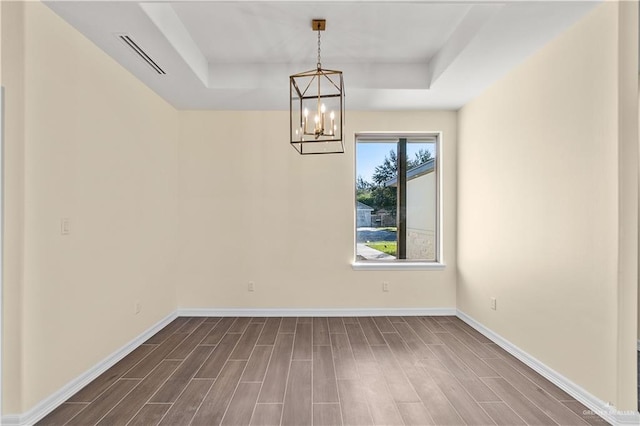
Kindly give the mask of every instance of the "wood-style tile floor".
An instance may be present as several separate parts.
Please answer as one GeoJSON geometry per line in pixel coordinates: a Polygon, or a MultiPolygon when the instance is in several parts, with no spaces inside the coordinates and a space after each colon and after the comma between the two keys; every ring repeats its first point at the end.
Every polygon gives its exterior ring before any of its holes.
{"type": "Polygon", "coordinates": [[[601,418],[589,413],[584,406],[455,317],[237,318],[197,318],[179,317],[43,419],[41,425],[314,425],[568,425],[607,424],[601,418]]]}

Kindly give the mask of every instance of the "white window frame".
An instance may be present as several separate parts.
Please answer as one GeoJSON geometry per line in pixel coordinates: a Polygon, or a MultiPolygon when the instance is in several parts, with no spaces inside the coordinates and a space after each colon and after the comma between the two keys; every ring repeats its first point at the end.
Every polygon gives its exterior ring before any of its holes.
{"type": "Polygon", "coordinates": [[[443,226],[444,219],[442,201],[443,176],[442,167],[444,154],[442,132],[438,131],[410,132],[390,132],[359,132],[354,134],[354,157],[353,200],[354,204],[353,213],[353,252],[352,269],[357,270],[444,270],[446,266],[444,261],[443,226]],[[357,179],[357,151],[359,142],[393,141],[403,138],[415,140],[423,138],[436,143],[436,219],[436,261],[402,259],[357,261],[357,205],[355,183],[357,179]]]}

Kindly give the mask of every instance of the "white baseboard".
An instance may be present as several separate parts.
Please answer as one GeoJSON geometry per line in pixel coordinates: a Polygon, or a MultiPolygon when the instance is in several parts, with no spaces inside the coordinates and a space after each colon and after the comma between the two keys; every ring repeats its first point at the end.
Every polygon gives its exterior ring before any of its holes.
{"type": "Polygon", "coordinates": [[[636,411],[618,411],[614,407],[591,394],[581,387],[559,373],[544,364],[499,335],[486,327],[461,311],[457,309],[457,316],[466,323],[534,370],[539,374],[547,379],[598,415],[613,425],[636,425],[640,424],[640,414],[636,411]]]}
{"type": "Polygon", "coordinates": [[[304,308],[300,309],[282,308],[209,308],[182,308],[177,310],[177,316],[203,316],[222,317],[226,316],[253,317],[320,317],[343,316],[456,316],[456,308],[304,308]]]}
{"type": "Polygon", "coordinates": [[[148,329],[140,335],[110,355],[78,377],[69,382],[59,390],[43,400],[30,410],[22,415],[6,415],[2,416],[0,424],[8,426],[24,426],[33,425],[59,406],[65,401],[122,359],[177,317],[176,312],[173,312],[148,329]]]}

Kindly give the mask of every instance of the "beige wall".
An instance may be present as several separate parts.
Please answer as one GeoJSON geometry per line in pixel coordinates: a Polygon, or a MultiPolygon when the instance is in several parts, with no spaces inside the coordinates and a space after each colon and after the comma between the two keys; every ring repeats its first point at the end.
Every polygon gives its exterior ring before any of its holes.
{"type": "Polygon", "coordinates": [[[456,250],[455,246],[456,112],[421,112],[379,113],[350,111],[346,128],[346,151],[345,155],[301,156],[288,144],[288,114],[284,112],[181,112],[179,202],[180,266],[179,307],[270,307],[274,308],[455,307],[456,250]],[[364,131],[443,131],[444,234],[446,271],[353,271],[350,265],[354,256],[354,133],[364,131]],[[390,281],[390,292],[382,293],[382,280],[390,281]],[[247,292],[247,281],[255,281],[255,293],[247,292]]]}
{"type": "Polygon", "coordinates": [[[22,374],[21,318],[22,310],[23,242],[24,218],[24,48],[23,11],[20,4],[9,2],[0,2],[2,13],[2,84],[5,88],[4,169],[4,242],[5,246],[3,272],[3,343],[2,348],[3,414],[21,412],[22,374]]]}
{"type": "Polygon", "coordinates": [[[176,247],[177,112],[41,3],[13,4],[3,2],[3,83],[7,91],[7,192],[5,298],[4,414],[23,413],[175,310],[174,263],[176,247]],[[60,236],[60,218],[71,219],[71,235],[60,236]],[[134,303],[142,302],[142,312],[134,316],[134,303]]]}
{"type": "MultiPolygon", "coordinates": [[[[459,116],[458,254],[459,258],[458,308],[599,398],[613,403],[620,409],[635,409],[635,363],[628,360],[635,352],[620,348],[636,340],[635,276],[637,252],[627,239],[637,240],[637,212],[633,204],[637,190],[637,122],[632,122],[636,135],[620,117],[631,112],[637,119],[637,110],[624,101],[623,89],[637,94],[637,29],[626,32],[630,23],[619,23],[624,6],[611,2],[602,5],[462,109],[459,116]],[[634,63],[634,77],[629,78],[623,58],[634,63]],[[490,310],[489,298],[497,297],[497,311],[490,310]],[[624,162],[623,152],[634,154],[631,162],[624,162]],[[632,300],[626,304],[619,300],[622,294],[632,300]],[[618,38],[635,41],[618,44],[618,38]],[[621,326],[622,317],[629,323],[621,326]],[[635,143],[636,151],[627,147],[635,143]]],[[[637,11],[624,11],[637,20],[637,11]]]]}
{"type": "Polygon", "coordinates": [[[618,236],[617,335],[617,369],[616,373],[617,385],[616,405],[627,410],[638,410],[637,385],[637,337],[638,257],[638,135],[638,108],[636,96],[638,89],[638,2],[620,2],[618,10],[618,83],[618,179],[618,236]]]}

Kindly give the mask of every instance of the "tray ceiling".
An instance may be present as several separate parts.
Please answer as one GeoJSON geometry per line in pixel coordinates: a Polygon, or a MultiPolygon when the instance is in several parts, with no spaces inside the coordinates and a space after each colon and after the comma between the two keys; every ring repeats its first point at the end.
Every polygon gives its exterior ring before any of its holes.
{"type": "Polygon", "coordinates": [[[312,18],[327,18],[327,29],[322,34],[322,65],[327,68],[344,71],[347,109],[367,110],[458,109],[492,83],[578,20],[596,5],[598,1],[521,1],[499,2],[467,1],[313,1],[46,1],[48,6],[177,109],[288,110],[288,75],[316,67],[317,34],[310,29],[312,18]],[[134,41],[166,74],[160,74],[122,41],[122,34],[134,41]]]}

